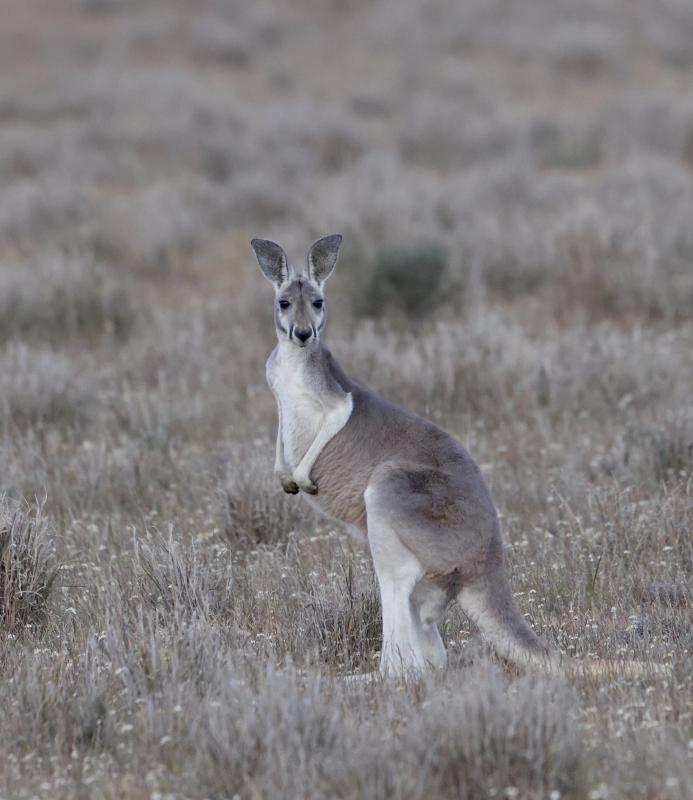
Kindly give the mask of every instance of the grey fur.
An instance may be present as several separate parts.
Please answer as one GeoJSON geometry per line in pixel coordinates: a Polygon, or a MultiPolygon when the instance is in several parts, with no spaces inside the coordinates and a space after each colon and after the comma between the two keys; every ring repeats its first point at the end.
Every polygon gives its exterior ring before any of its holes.
{"type": "Polygon", "coordinates": [[[260,267],[264,275],[275,285],[280,286],[288,279],[289,275],[288,261],[284,250],[278,245],[270,240],[256,239],[251,240],[251,245],[255,252],[260,267]]]}
{"type": "Polygon", "coordinates": [[[336,264],[342,239],[341,234],[333,234],[322,238],[316,241],[311,247],[308,254],[308,275],[311,280],[318,284],[324,283],[332,272],[336,264]]]}
{"type": "Polygon", "coordinates": [[[435,623],[454,597],[504,655],[514,660],[553,664],[558,660],[532,631],[517,607],[507,577],[501,531],[493,500],[476,463],[458,441],[429,421],[390,402],[348,377],[319,338],[325,322],[325,310],[313,308],[314,299],[321,298],[325,270],[340,245],[329,236],[312,246],[308,276],[294,276],[276,292],[277,304],[283,297],[291,302],[290,309],[274,309],[279,343],[267,362],[268,381],[277,398],[280,418],[275,469],[286,492],[306,491],[323,512],[363,532],[368,540],[381,589],[384,612],[383,672],[445,665],[445,652],[435,623]],[[298,342],[291,331],[310,324],[315,333],[307,343],[298,342]],[[321,442],[315,460],[306,456],[321,442]]]}
{"type": "MultiPolygon", "coordinates": [[[[430,581],[444,591],[447,600],[457,597],[465,610],[505,655],[520,660],[546,660],[551,656],[520,614],[507,578],[501,530],[493,501],[476,463],[462,445],[436,425],[388,401],[348,378],[328,351],[323,346],[320,369],[353,396],[354,411],[345,427],[325,446],[311,474],[318,488],[317,502],[326,513],[368,531],[368,515],[377,512],[387,515],[403,544],[420,560],[430,581]],[[364,494],[370,486],[372,499],[367,514],[364,494]],[[477,606],[482,604],[487,608],[482,619],[477,606]]],[[[441,616],[447,602],[440,609],[441,616]]]]}

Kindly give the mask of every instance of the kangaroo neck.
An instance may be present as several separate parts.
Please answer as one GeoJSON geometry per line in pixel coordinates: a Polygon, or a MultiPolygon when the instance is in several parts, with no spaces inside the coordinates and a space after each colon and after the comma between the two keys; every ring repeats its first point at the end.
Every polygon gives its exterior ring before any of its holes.
{"type": "Polygon", "coordinates": [[[279,340],[277,347],[277,351],[280,361],[283,363],[299,366],[315,360],[322,350],[322,346],[320,342],[314,342],[305,347],[300,347],[289,341],[283,340],[279,340]]]}

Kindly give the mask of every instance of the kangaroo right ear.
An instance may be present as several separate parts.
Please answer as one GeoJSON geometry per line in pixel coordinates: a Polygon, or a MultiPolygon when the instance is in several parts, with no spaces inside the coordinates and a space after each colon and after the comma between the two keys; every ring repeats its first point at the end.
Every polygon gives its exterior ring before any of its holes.
{"type": "Polygon", "coordinates": [[[287,258],[283,249],[277,244],[269,240],[255,238],[250,242],[256,255],[259,266],[265,277],[277,286],[281,286],[289,277],[289,270],[287,258]]]}

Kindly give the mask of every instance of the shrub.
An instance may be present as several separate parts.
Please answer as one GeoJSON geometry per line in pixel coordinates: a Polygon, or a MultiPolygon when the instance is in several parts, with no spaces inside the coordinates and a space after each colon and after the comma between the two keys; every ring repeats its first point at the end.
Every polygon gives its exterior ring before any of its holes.
{"type": "Polygon", "coordinates": [[[96,406],[93,383],[87,379],[78,380],[79,369],[74,360],[62,354],[17,343],[10,346],[0,354],[0,427],[7,436],[7,431],[44,431],[48,428],[79,429],[89,421],[96,406]]]}
{"type": "Polygon", "coordinates": [[[693,470],[693,420],[682,417],[673,417],[654,424],[633,427],[626,432],[624,447],[624,463],[644,480],[653,480],[658,484],[689,478],[693,470]]]}
{"type": "MultiPolygon", "coordinates": [[[[229,211],[230,195],[208,180],[178,182],[161,180],[153,183],[138,194],[117,200],[104,212],[93,234],[93,245],[98,255],[107,262],[139,272],[161,274],[180,266],[224,222],[229,211]]],[[[219,167],[213,165],[212,172],[219,167]]]]}
{"type": "Polygon", "coordinates": [[[88,259],[79,258],[75,260],[60,259],[34,268],[26,267],[5,277],[0,297],[0,341],[15,339],[45,340],[54,344],[64,340],[79,339],[86,344],[94,337],[107,335],[122,339],[128,336],[134,326],[135,312],[131,296],[124,285],[112,279],[88,259]]]}
{"type": "Polygon", "coordinates": [[[444,302],[444,285],[447,268],[447,255],[444,249],[436,243],[423,241],[408,249],[387,249],[380,252],[365,276],[356,282],[352,296],[354,311],[361,316],[379,317],[389,310],[405,316],[409,321],[428,316],[444,302]]]}
{"type": "Polygon", "coordinates": [[[563,124],[555,119],[541,119],[533,124],[530,133],[530,140],[532,151],[540,168],[550,169],[585,170],[595,168],[602,160],[603,140],[603,131],[596,126],[578,126],[573,121],[563,124]]]}

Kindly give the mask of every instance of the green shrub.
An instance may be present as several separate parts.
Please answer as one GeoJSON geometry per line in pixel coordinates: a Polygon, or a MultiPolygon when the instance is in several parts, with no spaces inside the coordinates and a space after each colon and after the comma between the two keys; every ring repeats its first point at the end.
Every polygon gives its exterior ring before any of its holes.
{"type": "Polygon", "coordinates": [[[360,316],[378,317],[390,311],[402,314],[409,319],[425,317],[432,313],[444,300],[444,280],[447,270],[447,254],[442,247],[434,243],[423,241],[411,248],[387,249],[380,252],[362,280],[357,280],[352,296],[355,313],[360,316]]]}

